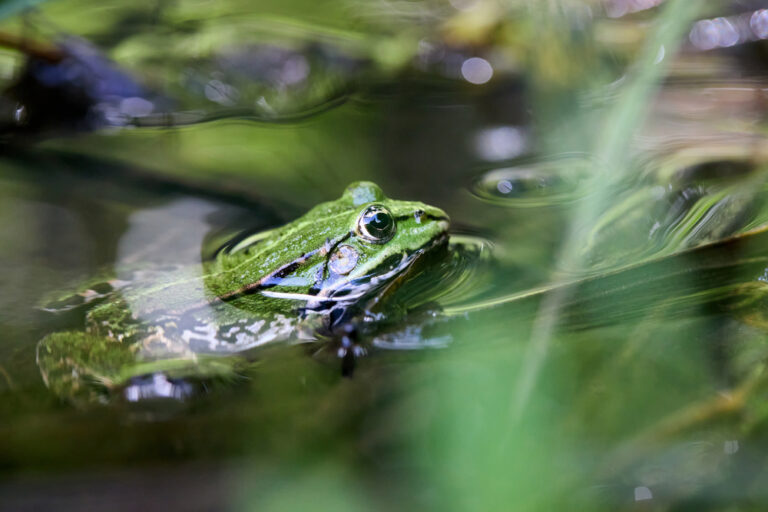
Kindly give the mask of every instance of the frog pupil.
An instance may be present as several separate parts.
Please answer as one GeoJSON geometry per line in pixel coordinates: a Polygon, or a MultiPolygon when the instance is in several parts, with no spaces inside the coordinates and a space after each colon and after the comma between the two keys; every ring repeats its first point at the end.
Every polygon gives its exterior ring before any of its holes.
{"type": "Polygon", "coordinates": [[[387,215],[380,212],[375,214],[373,218],[370,223],[370,227],[372,227],[377,230],[384,230],[388,225],[391,218],[387,215]]]}
{"type": "Polygon", "coordinates": [[[392,225],[393,221],[390,215],[385,212],[377,211],[373,215],[369,215],[364,221],[367,229],[371,235],[380,238],[386,237],[392,225]]]}

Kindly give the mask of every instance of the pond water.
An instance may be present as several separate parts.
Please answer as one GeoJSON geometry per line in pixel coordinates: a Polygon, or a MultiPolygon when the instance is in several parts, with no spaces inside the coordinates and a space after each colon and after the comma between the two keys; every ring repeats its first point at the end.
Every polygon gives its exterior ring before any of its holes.
{"type": "MultiPolygon", "coordinates": [[[[390,510],[762,510],[768,503],[764,458],[768,455],[768,317],[765,312],[768,271],[767,8],[759,2],[632,1],[260,2],[181,0],[174,3],[72,0],[43,3],[19,0],[0,7],[0,460],[0,510],[168,510],[390,510]],[[201,276],[203,264],[232,238],[281,226],[360,180],[374,181],[391,198],[419,201],[443,209],[451,218],[449,250],[399,287],[380,321],[358,333],[365,352],[348,375],[333,339],[306,346],[297,335],[263,346],[231,375],[149,371],[87,401],[60,392],[37,346],[53,332],[84,332],[83,316],[54,314],[45,305],[106,280],[152,283],[182,266],[201,276]]],[[[71,373],[75,388],[105,385],[71,373]]]]}

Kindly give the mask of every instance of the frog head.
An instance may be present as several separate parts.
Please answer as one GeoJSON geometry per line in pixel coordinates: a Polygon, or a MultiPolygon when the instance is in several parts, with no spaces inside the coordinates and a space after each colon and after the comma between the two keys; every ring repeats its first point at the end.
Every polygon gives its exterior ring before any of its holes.
{"type": "Polygon", "coordinates": [[[376,184],[368,181],[350,184],[339,199],[319,204],[298,219],[280,228],[238,239],[219,252],[214,265],[215,272],[210,274],[206,283],[217,299],[259,313],[266,311],[301,311],[331,315],[363,301],[376,302],[406,278],[416,263],[446,244],[449,218],[441,209],[419,202],[388,199],[376,184]]]}

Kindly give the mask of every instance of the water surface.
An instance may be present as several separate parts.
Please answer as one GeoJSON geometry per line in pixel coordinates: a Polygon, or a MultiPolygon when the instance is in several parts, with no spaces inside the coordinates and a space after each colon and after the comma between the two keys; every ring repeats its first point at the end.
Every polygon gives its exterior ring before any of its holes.
{"type": "MultiPolygon", "coordinates": [[[[165,4],[60,0],[27,14],[4,12],[3,33],[20,34],[30,26],[40,41],[54,41],[62,34],[82,37],[120,72],[108,78],[138,87],[98,98],[84,118],[52,116],[65,110],[32,97],[20,112],[19,97],[4,94],[0,166],[0,509],[80,509],[99,506],[219,510],[500,509],[649,510],[760,510],[764,505],[766,317],[764,311],[768,259],[765,116],[766,14],[759,2],[727,2],[693,8],[682,2],[557,2],[558,9],[498,2],[297,4],[187,1],[165,4]],[[399,301],[414,308],[402,319],[368,335],[369,355],[360,360],[352,378],[344,377],[334,353],[277,343],[235,381],[211,381],[195,396],[154,404],[119,402],[89,406],[68,404],[46,388],[35,359],[37,341],[63,324],[38,308],[47,297],[130,266],[197,265],[236,232],[275,227],[332,198],[355,180],[375,180],[390,197],[425,201],[449,212],[452,223],[451,256],[400,289],[399,301]]],[[[9,47],[1,53],[4,90],[11,91],[25,57],[9,47]]]]}

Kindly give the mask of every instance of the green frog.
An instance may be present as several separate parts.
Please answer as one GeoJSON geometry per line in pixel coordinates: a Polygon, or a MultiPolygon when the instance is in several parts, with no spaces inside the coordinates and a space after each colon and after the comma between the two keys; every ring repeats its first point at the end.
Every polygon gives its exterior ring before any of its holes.
{"type": "Polygon", "coordinates": [[[83,311],[84,325],[76,330],[55,332],[40,340],[36,358],[45,384],[59,396],[73,402],[108,401],[121,394],[128,401],[160,397],[182,398],[193,392],[188,378],[207,378],[226,374],[253,359],[255,349],[276,342],[310,342],[325,339],[339,339],[338,356],[347,359],[362,355],[362,348],[352,341],[350,325],[361,320],[369,325],[387,317],[387,297],[425,261],[447,246],[449,218],[442,210],[419,202],[391,200],[372,182],[351,183],[339,199],[317,205],[301,217],[281,227],[232,239],[201,265],[133,270],[128,279],[112,279],[86,288],[44,308],[57,313],[83,311]]]}

